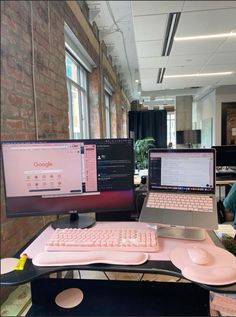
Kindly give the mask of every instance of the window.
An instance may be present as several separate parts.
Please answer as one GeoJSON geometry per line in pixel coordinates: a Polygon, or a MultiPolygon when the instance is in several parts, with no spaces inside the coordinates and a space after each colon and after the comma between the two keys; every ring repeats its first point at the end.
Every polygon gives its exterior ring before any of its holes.
{"type": "Polygon", "coordinates": [[[105,129],[106,129],[105,133],[106,138],[111,138],[111,101],[113,90],[112,86],[106,78],[104,78],[104,103],[105,121],[105,129]]]}
{"type": "Polygon", "coordinates": [[[122,126],[123,133],[123,137],[127,137],[127,130],[128,132],[127,127],[127,117],[128,117],[126,108],[123,106],[122,109],[122,120],[123,128],[122,126]]]}
{"type": "Polygon", "coordinates": [[[111,125],[110,120],[111,122],[110,117],[110,100],[111,98],[109,94],[105,91],[104,101],[105,107],[105,122],[106,134],[106,138],[110,138],[111,136],[111,125]]]}
{"type": "Polygon", "coordinates": [[[69,124],[70,138],[75,139],[89,138],[89,133],[88,110],[88,103],[87,80],[87,71],[81,66],[79,62],[74,59],[67,51],[66,54],[66,60],[65,58],[66,68],[67,83],[69,106],[69,124]]]}
{"type": "Polygon", "coordinates": [[[172,144],[172,146],[175,147],[176,143],[176,134],[175,117],[175,112],[172,112],[168,111],[167,114],[167,144],[168,146],[171,142],[172,144]]]}

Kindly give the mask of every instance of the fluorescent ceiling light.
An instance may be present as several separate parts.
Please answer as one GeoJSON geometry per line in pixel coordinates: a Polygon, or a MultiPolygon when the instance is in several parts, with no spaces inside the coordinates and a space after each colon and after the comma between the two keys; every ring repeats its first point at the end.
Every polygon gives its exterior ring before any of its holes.
{"type": "Polygon", "coordinates": [[[178,78],[191,77],[195,77],[212,76],[219,76],[226,75],[230,75],[234,72],[219,72],[217,73],[201,73],[191,74],[175,75],[167,75],[163,77],[166,78],[178,78]]]}
{"type": "Polygon", "coordinates": [[[177,41],[194,40],[208,39],[215,38],[229,37],[233,37],[236,36],[236,33],[235,32],[232,32],[228,33],[217,34],[205,35],[194,36],[180,37],[175,37],[174,40],[177,41]]]}

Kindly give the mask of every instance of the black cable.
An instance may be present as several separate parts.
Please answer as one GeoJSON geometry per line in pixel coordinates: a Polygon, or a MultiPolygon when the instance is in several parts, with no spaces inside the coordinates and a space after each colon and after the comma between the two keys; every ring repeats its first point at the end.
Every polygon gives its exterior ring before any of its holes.
{"type": "Polygon", "coordinates": [[[144,274],[145,273],[142,273],[139,279],[139,281],[142,281],[144,274]]]}
{"type": "Polygon", "coordinates": [[[109,280],[110,280],[109,276],[108,275],[104,270],[103,272],[106,277],[108,281],[109,280]]]}

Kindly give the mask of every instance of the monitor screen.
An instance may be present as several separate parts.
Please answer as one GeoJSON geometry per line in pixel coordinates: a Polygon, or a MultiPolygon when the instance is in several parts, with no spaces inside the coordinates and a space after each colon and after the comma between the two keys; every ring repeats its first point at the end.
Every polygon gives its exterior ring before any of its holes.
{"type": "Polygon", "coordinates": [[[213,146],[212,149],[213,147],[216,151],[216,167],[224,167],[222,166],[236,167],[236,145],[224,145],[220,146],[213,146]]]}
{"type": "Polygon", "coordinates": [[[184,130],[182,131],[176,131],[176,143],[179,144],[200,144],[201,142],[201,130],[184,130]]]}
{"type": "Polygon", "coordinates": [[[133,210],[134,205],[133,190],[133,170],[134,162],[133,143],[132,139],[88,139],[86,140],[7,141],[2,143],[4,177],[6,201],[6,213],[7,217],[28,216],[39,216],[96,212],[133,210]]]}

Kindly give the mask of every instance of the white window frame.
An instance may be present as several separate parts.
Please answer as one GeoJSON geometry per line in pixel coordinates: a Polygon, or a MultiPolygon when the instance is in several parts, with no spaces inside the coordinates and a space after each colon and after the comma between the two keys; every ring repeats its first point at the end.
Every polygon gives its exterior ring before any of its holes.
{"type": "Polygon", "coordinates": [[[111,120],[110,105],[110,101],[111,97],[105,90],[104,99],[105,115],[105,124],[106,134],[106,138],[110,138],[111,136],[111,120]]]}
{"type": "Polygon", "coordinates": [[[176,125],[175,118],[176,120],[176,115],[175,111],[167,111],[167,147],[169,143],[173,143],[172,144],[174,148],[176,145],[176,125]]]}
{"type": "Polygon", "coordinates": [[[113,91],[112,87],[106,78],[104,78],[104,103],[105,121],[105,132],[106,138],[111,138],[111,103],[112,93],[113,91]]]}
{"type": "Polygon", "coordinates": [[[88,95],[87,86],[88,88],[87,81],[88,83],[87,76],[87,72],[83,66],[69,53],[71,52],[66,51],[66,58],[69,58],[76,66],[77,77],[77,81],[74,80],[67,76],[67,88],[68,92],[69,112],[69,123],[70,139],[82,139],[89,138],[89,129],[88,106],[88,95]],[[79,118],[79,124],[80,132],[76,131],[76,126],[75,128],[74,121],[75,111],[78,112],[79,118]],[[78,92],[78,96],[77,105],[78,109],[74,109],[73,100],[73,89],[78,92]],[[85,83],[85,85],[82,84],[85,83]]]}

